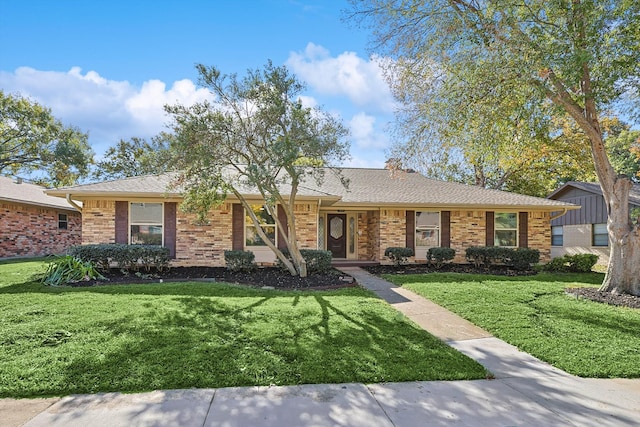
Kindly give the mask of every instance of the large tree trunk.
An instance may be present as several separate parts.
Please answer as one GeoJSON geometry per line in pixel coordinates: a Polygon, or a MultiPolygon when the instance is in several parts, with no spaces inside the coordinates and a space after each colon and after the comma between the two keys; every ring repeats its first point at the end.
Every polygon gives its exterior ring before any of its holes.
{"type": "Polygon", "coordinates": [[[609,211],[608,224],[610,247],[610,257],[606,275],[600,290],[616,294],[627,293],[640,296],[640,225],[634,226],[630,220],[628,199],[631,182],[625,178],[617,178],[609,195],[608,206],[609,211]]]}

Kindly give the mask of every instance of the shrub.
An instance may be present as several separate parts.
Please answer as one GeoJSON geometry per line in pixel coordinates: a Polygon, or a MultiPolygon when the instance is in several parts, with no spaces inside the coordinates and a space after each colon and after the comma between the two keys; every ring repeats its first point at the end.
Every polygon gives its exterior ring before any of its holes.
{"type": "Polygon", "coordinates": [[[540,254],[539,250],[535,249],[525,248],[519,248],[515,249],[512,249],[509,254],[506,263],[512,266],[518,270],[527,270],[540,261],[540,254]]]}
{"type": "Polygon", "coordinates": [[[470,247],[466,249],[466,257],[467,261],[473,263],[476,267],[487,266],[494,264],[502,264],[511,266],[517,269],[524,270],[531,268],[532,265],[539,262],[540,254],[537,249],[523,248],[508,248],[502,247],[490,246],[488,247],[470,247]]]}
{"type": "Polygon", "coordinates": [[[129,271],[137,271],[141,268],[149,272],[154,267],[159,271],[165,271],[169,266],[169,249],[158,245],[138,245],[116,244],[94,244],[71,247],[68,251],[68,254],[84,261],[91,262],[103,271],[107,271],[112,264],[116,264],[119,268],[129,271]]]}
{"type": "Polygon", "coordinates": [[[234,272],[241,271],[250,271],[256,268],[257,266],[255,263],[255,254],[250,251],[235,250],[231,251],[227,249],[224,253],[224,257],[227,269],[234,272]]]}
{"type": "Polygon", "coordinates": [[[428,263],[434,265],[438,269],[442,267],[444,263],[451,261],[455,256],[455,250],[451,248],[445,247],[436,247],[430,248],[427,252],[427,259],[428,263]]]}
{"type": "Polygon", "coordinates": [[[558,272],[590,272],[595,264],[597,264],[598,256],[594,254],[577,254],[575,255],[565,255],[561,257],[557,257],[553,259],[543,267],[543,271],[558,272]]]}
{"type": "Polygon", "coordinates": [[[394,265],[398,266],[406,262],[407,258],[414,256],[414,251],[412,248],[404,247],[389,247],[385,249],[384,255],[393,261],[394,265]]]}
{"type": "Polygon", "coordinates": [[[58,286],[81,281],[86,281],[98,279],[105,279],[98,271],[92,262],[84,261],[71,255],[67,255],[58,258],[48,264],[46,271],[41,280],[43,284],[51,286],[58,286]]]}
{"type": "MultiPolygon", "coordinates": [[[[308,274],[315,273],[323,274],[328,272],[332,269],[331,265],[332,259],[332,255],[330,251],[310,249],[300,249],[301,254],[306,263],[308,274]]],[[[286,249],[281,251],[290,261],[292,259],[288,250],[286,249]]],[[[277,262],[277,266],[283,269],[285,268],[284,264],[278,259],[277,262]]]]}

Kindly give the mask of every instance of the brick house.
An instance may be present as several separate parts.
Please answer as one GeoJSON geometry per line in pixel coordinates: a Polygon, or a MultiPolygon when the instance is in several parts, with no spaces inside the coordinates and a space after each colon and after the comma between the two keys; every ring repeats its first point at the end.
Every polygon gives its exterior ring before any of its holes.
{"type": "Polygon", "coordinates": [[[64,253],[68,247],[81,243],[82,226],[81,213],[64,200],[44,194],[45,188],[40,186],[24,182],[19,179],[15,181],[10,178],[0,176],[0,258],[38,256],[64,253]]]}
{"type": "MultiPolygon", "coordinates": [[[[607,226],[608,210],[599,183],[579,182],[572,181],[565,184],[548,196],[549,199],[580,205],[579,209],[568,212],[568,214],[551,221],[552,240],[551,253],[552,258],[567,254],[571,255],[583,253],[591,253],[599,256],[598,264],[608,265],[610,249],[607,226]]],[[[636,212],[640,207],[640,184],[634,184],[629,194],[629,209],[637,218],[640,214],[636,212]]]]}
{"type": "MultiPolygon", "coordinates": [[[[429,247],[440,246],[453,247],[456,251],[456,262],[464,262],[464,250],[470,246],[494,246],[527,247],[539,249],[544,262],[550,258],[551,237],[550,226],[551,212],[577,208],[568,203],[430,179],[413,172],[391,172],[385,169],[366,169],[344,168],[341,175],[349,181],[347,189],[333,173],[327,173],[320,187],[313,181],[306,181],[300,187],[295,206],[297,233],[301,248],[324,249],[331,251],[335,260],[385,262],[384,251],[388,246],[414,247],[417,260],[424,260],[429,247]]],[[[230,197],[220,206],[211,210],[207,224],[198,224],[194,215],[181,212],[179,205],[182,199],[180,193],[166,190],[172,178],[169,173],[49,190],[48,194],[83,202],[82,244],[107,243],[147,243],[162,244],[170,248],[174,266],[224,266],[224,250],[252,250],[257,261],[267,263],[276,260],[273,254],[263,243],[240,203],[230,197]]],[[[282,247],[282,232],[262,207],[261,196],[248,192],[244,195],[250,200],[263,229],[277,245],[282,247]]]]}

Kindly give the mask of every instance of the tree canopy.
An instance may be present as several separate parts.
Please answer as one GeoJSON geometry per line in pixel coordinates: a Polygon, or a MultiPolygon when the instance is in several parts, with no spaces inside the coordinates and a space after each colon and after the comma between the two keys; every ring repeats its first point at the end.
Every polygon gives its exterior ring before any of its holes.
{"type": "Polygon", "coordinates": [[[215,102],[202,102],[189,107],[179,105],[167,106],[166,110],[173,115],[175,139],[170,143],[175,164],[181,172],[176,184],[186,189],[184,208],[198,213],[201,220],[206,220],[208,210],[231,195],[241,202],[253,222],[258,235],[294,275],[306,276],[306,266],[297,245],[294,206],[299,187],[306,178],[321,180],[320,169],[312,166],[333,166],[348,156],[348,145],[345,140],[347,130],[335,117],[318,109],[303,107],[300,97],[305,86],[284,67],[276,67],[269,61],[263,69],[249,70],[243,78],[235,74],[223,74],[215,67],[197,65],[201,85],[209,89],[215,97],[215,102]],[[263,230],[259,219],[244,194],[252,189],[261,195],[266,211],[276,222],[278,229],[283,231],[288,249],[293,261],[289,260],[263,230]],[[285,212],[286,220],[277,214],[277,205],[285,212]]]}
{"type": "Polygon", "coordinates": [[[638,117],[640,81],[640,2],[628,0],[576,0],[558,1],[536,0],[352,0],[354,11],[351,17],[372,29],[377,50],[393,59],[392,77],[398,97],[421,122],[423,136],[444,141],[462,139],[462,149],[503,156],[499,150],[484,147],[505,146],[515,160],[526,157],[528,151],[538,151],[536,132],[554,136],[548,131],[552,118],[570,117],[586,136],[594,168],[610,211],[608,226],[611,244],[611,257],[602,290],[640,294],[640,230],[630,222],[628,199],[631,181],[616,172],[607,154],[600,117],[612,112],[623,112],[633,119],[638,117]]]}
{"type": "Polygon", "coordinates": [[[149,142],[141,138],[133,137],[128,140],[121,139],[116,145],[108,148],[102,160],[98,161],[95,166],[92,176],[97,180],[114,179],[162,173],[173,169],[170,160],[169,141],[172,135],[165,133],[161,133],[155,137],[149,142]]]}
{"type": "Polygon", "coordinates": [[[6,94],[0,90],[0,173],[5,174],[30,174],[36,171],[40,173],[35,176],[35,180],[48,186],[72,185],[79,179],[88,176],[90,165],[93,161],[93,153],[88,143],[88,135],[71,126],[66,126],[52,116],[51,110],[19,95],[6,94]]]}

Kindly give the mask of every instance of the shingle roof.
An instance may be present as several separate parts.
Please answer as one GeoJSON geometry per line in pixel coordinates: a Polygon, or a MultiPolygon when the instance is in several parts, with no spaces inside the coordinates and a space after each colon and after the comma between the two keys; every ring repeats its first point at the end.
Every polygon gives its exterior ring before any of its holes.
{"type": "MultiPolygon", "coordinates": [[[[461,184],[430,179],[418,173],[400,172],[392,172],[386,169],[340,168],[341,176],[349,181],[347,189],[343,186],[339,177],[330,171],[326,172],[322,183],[318,185],[313,179],[307,179],[300,185],[299,196],[312,198],[325,199],[336,207],[359,206],[411,206],[454,207],[535,208],[549,211],[576,208],[577,206],[563,202],[461,184]]],[[[169,174],[164,175],[137,177],[47,191],[52,195],[62,196],[68,193],[78,198],[85,196],[121,196],[130,195],[149,197],[179,196],[178,192],[167,192],[168,185],[175,175],[169,174]]]]}
{"type": "MultiPolygon", "coordinates": [[[[572,187],[595,194],[602,195],[602,190],[599,183],[570,181],[565,184],[549,195],[548,198],[553,199],[560,195],[564,192],[570,187],[572,187]]],[[[629,198],[629,202],[635,205],[640,206],[640,184],[634,184],[630,191],[629,198]]]]}
{"type": "Polygon", "coordinates": [[[65,210],[76,211],[65,200],[45,194],[45,188],[37,185],[24,182],[19,183],[8,177],[0,176],[0,200],[19,203],[41,206],[52,207],[65,210]]]}

